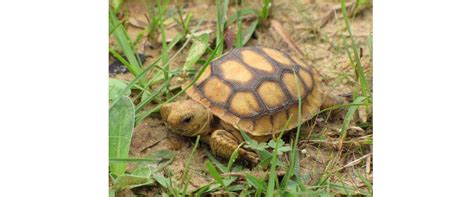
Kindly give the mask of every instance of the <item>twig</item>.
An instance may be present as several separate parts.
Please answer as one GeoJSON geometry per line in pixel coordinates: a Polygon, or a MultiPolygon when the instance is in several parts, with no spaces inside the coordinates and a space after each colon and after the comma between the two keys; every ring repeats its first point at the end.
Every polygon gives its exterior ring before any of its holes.
{"type": "Polygon", "coordinates": [[[359,163],[360,163],[360,161],[372,155],[372,153],[368,153],[370,154],[367,154],[357,159],[355,159],[355,160],[348,163],[342,167],[336,170],[337,171],[339,171],[345,168],[353,166],[359,163]]]}
{"type": "Polygon", "coordinates": [[[300,55],[304,57],[304,53],[299,48],[291,38],[287,31],[284,29],[280,22],[275,20],[271,20],[271,26],[278,34],[293,50],[297,51],[300,55]]]}

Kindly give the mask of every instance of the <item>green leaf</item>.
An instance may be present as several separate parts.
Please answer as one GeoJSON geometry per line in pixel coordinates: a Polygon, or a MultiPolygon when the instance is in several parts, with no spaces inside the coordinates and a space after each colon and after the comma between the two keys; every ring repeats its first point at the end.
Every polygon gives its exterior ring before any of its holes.
{"type": "Polygon", "coordinates": [[[110,78],[109,79],[109,100],[113,100],[121,96],[128,96],[132,93],[131,92],[130,88],[127,89],[127,83],[124,81],[116,79],[110,78]],[[121,92],[124,91],[125,89],[124,95],[120,95],[121,92]]]}
{"type": "Polygon", "coordinates": [[[166,188],[170,188],[171,186],[171,179],[165,177],[160,174],[155,174],[153,177],[159,184],[166,188]]]}
{"type": "Polygon", "coordinates": [[[242,46],[244,46],[249,40],[253,34],[258,24],[258,20],[255,20],[250,26],[245,29],[243,33],[242,46]]]}
{"type": "Polygon", "coordinates": [[[247,182],[248,183],[255,188],[260,191],[263,191],[266,187],[265,183],[264,182],[260,180],[256,177],[250,174],[246,173],[245,174],[245,178],[247,182]]]}
{"type": "Polygon", "coordinates": [[[129,64],[125,64],[125,65],[130,72],[135,76],[136,76],[142,71],[140,67],[141,63],[137,57],[136,52],[135,54],[134,48],[127,32],[112,10],[110,10],[109,13],[109,26],[116,27],[114,31],[112,33],[128,60],[129,64]]]}
{"type": "Polygon", "coordinates": [[[245,144],[243,143],[241,143],[233,152],[231,155],[231,157],[229,159],[227,167],[227,172],[231,171],[233,163],[234,163],[238,155],[240,147],[245,144]]]}
{"type": "Polygon", "coordinates": [[[215,156],[206,149],[204,149],[206,155],[213,164],[214,162],[214,166],[215,164],[217,168],[219,168],[220,171],[225,172],[229,171],[231,169],[227,170],[226,166],[225,166],[219,161],[215,158],[215,156]]]}
{"type": "Polygon", "coordinates": [[[134,175],[144,177],[150,177],[152,172],[151,173],[151,169],[147,166],[139,166],[141,167],[137,167],[132,173],[132,175],[134,175]]]}
{"type": "Polygon", "coordinates": [[[276,148],[274,147],[278,144],[277,154],[280,155],[291,150],[291,147],[289,146],[285,146],[284,147],[285,143],[283,140],[279,139],[278,138],[277,143],[275,143],[275,139],[274,141],[273,139],[268,142],[268,146],[274,149],[276,148]]]}
{"type": "Polygon", "coordinates": [[[195,70],[194,65],[204,53],[209,45],[209,36],[208,34],[204,34],[202,35],[196,39],[194,41],[190,49],[184,65],[184,70],[187,71],[195,70]]]}
{"type": "Polygon", "coordinates": [[[154,183],[153,179],[152,179],[149,177],[140,176],[128,174],[122,174],[124,175],[120,175],[116,180],[113,186],[113,188],[117,190],[121,190],[127,188],[129,189],[137,187],[146,185],[150,185],[154,183]]]}
{"type": "MultiPolygon", "coordinates": [[[[123,95],[117,102],[109,111],[109,158],[119,158],[124,159],[128,158],[130,144],[131,142],[132,132],[134,125],[135,115],[134,110],[134,106],[130,98],[123,95]]],[[[125,172],[126,164],[122,163],[112,163],[109,165],[111,173],[117,175],[121,175],[125,172]]]]}
{"type": "Polygon", "coordinates": [[[362,102],[366,99],[366,97],[360,96],[361,97],[357,97],[353,102],[354,105],[349,107],[348,111],[346,112],[342,126],[341,131],[340,131],[343,137],[340,138],[342,139],[345,137],[346,131],[349,126],[349,124],[352,119],[355,112],[359,107],[362,102]]]}
{"type": "Polygon", "coordinates": [[[112,7],[115,13],[116,12],[121,8],[121,7],[124,1],[125,0],[111,0],[110,2],[112,7]]]}
{"type": "Polygon", "coordinates": [[[224,183],[222,178],[215,167],[212,164],[209,160],[205,160],[207,161],[205,163],[209,171],[209,172],[211,175],[216,181],[218,183],[223,187],[225,188],[226,186],[224,183]]]}
{"type": "Polygon", "coordinates": [[[113,187],[119,190],[121,189],[128,188],[132,188],[140,186],[152,184],[153,182],[154,181],[150,177],[152,173],[150,168],[147,166],[139,166],[130,174],[125,174],[121,175],[115,180],[114,185],[113,187]]]}

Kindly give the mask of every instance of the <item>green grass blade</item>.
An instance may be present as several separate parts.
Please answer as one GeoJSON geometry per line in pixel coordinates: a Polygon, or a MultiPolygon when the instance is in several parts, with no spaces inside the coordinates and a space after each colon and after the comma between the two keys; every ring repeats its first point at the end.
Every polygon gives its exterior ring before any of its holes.
{"type": "Polygon", "coordinates": [[[116,26],[115,30],[112,33],[121,48],[127,59],[130,64],[126,65],[128,70],[135,76],[137,76],[141,71],[141,63],[138,59],[137,56],[134,51],[134,48],[130,39],[125,29],[121,23],[117,18],[114,13],[110,10],[109,11],[109,23],[114,27],[116,26]]]}
{"type": "MultiPolygon", "coordinates": [[[[162,0],[164,1],[159,0],[157,3],[158,8],[159,12],[158,14],[159,22],[161,37],[162,44],[161,57],[164,70],[165,70],[164,75],[165,80],[166,82],[169,78],[169,63],[168,65],[169,57],[169,52],[166,40],[166,34],[164,21],[165,7],[166,7],[168,2],[167,0],[162,0]]],[[[168,90],[168,85],[167,88],[168,90]]]]}
{"type": "MultiPolygon", "coordinates": [[[[130,144],[134,125],[135,116],[134,106],[130,98],[124,96],[120,98],[116,105],[109,110],[109,158],[128,158],[130,144]]],[[[126,168],[126,164],[122,163],[115,163],[113,164],[109,164],[110,170],[111,173],[118,176],[123,174],[126,168]]]]}
{"type": "Polygon", "coordinates": [[[261,23],[267,19],[269,15],[269,11],[271,3],[271,1],[269,0],[263,0],[263,5],[260,15],[260,23],[261,23]]]}
{"type": "Polygon", "coordinates": [[[353,52],[356,60],[356,69],[357,73],[356,73],[360,84],[362,93],[365,97],[369,98],[369,94],[368,90],[366,77],[364,72],[363,69],[359,54],[358,53],[358,47],[355,40],[354,40],[350,26],[347,13],[346,4],[345,6],[346,1],[345,0],[341,0],[341,8],[345,24],[346,24],[347,30],[350,36],[352,45],[353,52]]]}
{"type": "Polygon", "coordinates": [[[372,193],[372,185],[368,179],[364,176],[361,175],[358,171],[359,170],[354,170],[354,174],[355,173],[357,177],[363,181],[367,188],[369,193],[372,193]]]}
{"type": "Polygon", "coordinates": [[[188,177],[189,167],[193,156],[200,141],[200,135],[198,135],[196,139],[195,143],[191,152],[191,154],[187,159],[185,165],[185,167],[183,175],[181,180],[180,185],[183,185],[184,180],[186,180],[186,184],[185,185],[182,193],[185,194],[186,194],[189,183],[191,177],[188,177]]]}
{"type": "Polygon", "coordinates": [[[137,118],[136,122],[140,122],[145,118],[151,114],[151,113],[156,112],[160,109],[162,105],[171,101],[178,97],[178,96],[182,94],[188,89],[197,81],[209,64],[214,58],[216,55],[218,50],[214,50],[210,55],[203,67],[200,70],[197,76],[193,79],[191,83],[189,84],[179,92],[173,96],[163,103],[162,103],[158,105],[152,109],[144,112],[138,115],[137,118]]]}
{"type": "Polygon", "coordinates": [[[208,158],[215,166],[216,164],[216,167],[222,172],[226,172],[230,170],[227,170],[226,166],[224,166],[221,162],[217,160],[213,154],[206,149],[204,151],[208,158]]]}
{"type": "Polygon", "coordinates": [[[215,167],[212,164],[209,160],[206,160],[205,165],[206,163],[206,167],[207,167],[210,174],[214,179],[218,183],[224,188],[226,188],[226,184],[225,186],[223,179],[222,178],[215,167]]]}
{"type": "Polygon", "coordinates": [[[241,146],[245,144],[244,142],[240,144],[239,144],[237,148],[235,149],[231,155],[231,157],[229,159],[226,172],[230,172],[232,170],[232,166],[237,158],[239,154],[239,150],[241,147],[241,146]]]}
{"type": "Polygon", "coordinates": [[[256,21],[252,22],[250,26],[244,30],[243,34],[242,45],[243,46],[248,42],[255,31],[258,24],[258,23],[257,19],[256,21]]]}
{"type": "Polygon", "coordinates": [[[140,158],[123,158],[125,159],[117,158],[109,158],[109,163],[155,163],[156,161],[156,159],[140,158]]]}
{"type": "Polygon", "coordinates": [[[264,182],[260,180],[256,177],[250,174],[246,173],[245,172],[245,176],[244,174],[247,183],[248,183],[252,186],[257,189],[257,195],[263,191],[265,190],[266,186],[264,182]]]}
{"type": "MultiPolygon", "coordinates": [[[[126,88],[125,88],[117,95],[121,95],[123,96],[127,91],[128,90],[137,83],[137,81],[143,78],[146,74],[149,71],[153,68],[153,64],[154,66],[156,62],[155,60],[155,63],[154,63],[145,69],[137,76],[131,81],[129,83],[126,88]]],[[[109,109],[113,107],[118,101],[120,98],[121,97],[117,97],[116,99],[111,102],[109,109]]],[[[158,61],[161,59],[156,60],[158,61]]]]}
{"type": "Polygon", "coordinates": [[[343,142],[346,135],[347,128],[349,127],[349,124],[352,119],[355,112],[359,107],[366,99],[366,97],[360,96],[361,97],[357,97],[353,102],[354,105],[349,107],[349,108],[345,115],[343,123],[341,128],[340,135],[340,140],[339,147],[341,147],[343,142]]]}
{"type": "Polygon", "coordinates": [[[216,14],[217,18],[216,23],[217,21],[216,29],[217,27],[216,34],[216,43],[217,55],[221,55],[223,51],[224,43],[224,34],[225,22],[225,18],[227,13],[227,9],[229,1],[228,0],[224,0],[222,5],[221,2],[223,0],[216,0],[216,14]]]}

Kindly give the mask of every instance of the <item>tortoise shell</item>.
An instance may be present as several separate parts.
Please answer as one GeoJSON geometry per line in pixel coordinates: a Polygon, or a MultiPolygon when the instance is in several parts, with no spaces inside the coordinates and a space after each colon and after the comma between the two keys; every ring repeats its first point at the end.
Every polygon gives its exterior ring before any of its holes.
{"type": "Polygon", "coordinates": [[[232,50],[212,61],[197,81],[186,92],[191,98],[207,107],[218,117],[223,121],[254,136],[264,136],[295,128],[298,124],[298,93],[300,93],[302,107],[301,118],[302,122],[312,118],[315,113],[319,111],[321,102],[320,82],[316,70],[296,58],[275,49],[260,47],[245,47],[232,50]],[[288,120],[288,127],[284,128],[288,120]]]}

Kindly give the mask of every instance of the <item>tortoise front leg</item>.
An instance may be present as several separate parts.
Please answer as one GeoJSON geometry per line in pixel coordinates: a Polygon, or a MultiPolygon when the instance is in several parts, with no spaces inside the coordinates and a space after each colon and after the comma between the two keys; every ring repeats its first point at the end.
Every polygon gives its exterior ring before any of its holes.
{"type": "MultiPolygon", "coordinates": [[[[210,141],[209,142],[212,152],[216,155],[226,158],[230,158],[233,152],[238,146],[240,142],[240,140],[232,134],[232,133],[225,130],[215,130],[211,135],[210,141]]],[[[239,148],[239,157],[247,160],[255,164],[259,163],[258,162],[258,155],[255,153],[244,149],[243,147],[239,148]]]]}

